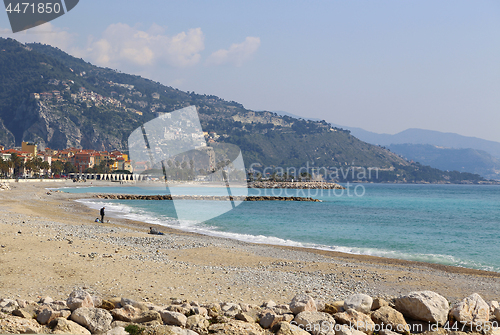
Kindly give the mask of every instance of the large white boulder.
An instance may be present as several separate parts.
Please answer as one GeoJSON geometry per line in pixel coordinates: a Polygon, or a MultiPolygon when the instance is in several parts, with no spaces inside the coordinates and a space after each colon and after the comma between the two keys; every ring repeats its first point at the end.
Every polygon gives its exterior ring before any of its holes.
{"type": "Polygon", "coordinates": [[[187,318],[185,315],[177,312],[174,312],[165,310],[161,312],[160,312],[163,322],[168,325],[179,326],[185,327],[186,326],[187,318]]]}
{"type": "Polygon", "coordinates": [[[410,292],[408,295],[397,298],[395,302],[395,309],[401,312],[403,315],[416,320],[436,323],[443,325],[447,320],[449,309],[449,304],[446,298],[432,291],[420,291],[416,292],[410,292]]]}
{"type": "Polygon", "coordinates": [[[91,295],[87,292],[83,290],[79,289],[77,289],[72,292],[66,301],[66,303],[68,307],[71,311],[73,311],[81,307],[93,308],[94,307],[94,303],[91,295]]]}
{"type": "Polygon", "coordinates": [[[111,328],[111,324],[113,320],[112,315],[108,311],[103,309],[94,308],[81,307],[73,311],[71,315],[71,320],[83,326],[89,330],[93,333],[102,333],[107,331],[111,328]]]}
{"type": "Polygon", "coordinates": [[[317,310],[316,304],[313,298],[310,296],[306,294],[297,294],[292,300],[289,306],[293,314],[296,315],[302,312],[307,311],[316,312],[317,310]]]}
{"type": "Polygon", "coordinates": [[[353,309],[363,313],[368,313],[371,311],[373,300],[371,297],[365,294],[354,294],[346,299],[344,302],[344,310],[353,309]]]}
{"type": "Polygon", "coordinates": [[[489,321],[490,313],[490,307],[482,298],[479,294],[475,293],[464,299],[457,305],[452,309],[450,314],[458,321],[462,323],[466,323],[475,325],[479,326],[484,324],[489,321]]]}

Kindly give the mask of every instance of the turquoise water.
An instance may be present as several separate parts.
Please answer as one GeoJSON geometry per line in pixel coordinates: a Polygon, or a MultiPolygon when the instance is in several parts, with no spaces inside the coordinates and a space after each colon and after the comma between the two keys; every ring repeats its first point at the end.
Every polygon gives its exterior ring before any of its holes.
{"type": "MultiPolygon", "coordinates": [[[[321,199],[322,203],[269,201],[257,202],[245,202],[229,212],[203,223],[178,223],[175,219],[175,212],[171,201],[106,201],[109,212],[133,219],[176,227],[187,230],[259,243],[267,243],[319,248],[337,251],[445,264],[500,272],[500,238],[497,232],[500,227],[500,186],[454,185],[412,185],[364,184],[360,185],[350,185],[349,192],[320,190],[273,190],[249,189],[249,195],[256,195],[311,196],[321,199]]],[[[154,194],[165,193],[164,189],[140,189],[133,187],[92,187],[94,188],[65,189],[69,192],[80,192],[154,194]]],[[[184,205],[192,208],[193,212],[210,210],[214,203],[210,201],[183,201],[184,205]]],[[[185,188],[184,194],[212,194],[216,188],[185,188]]],[[[102,201],[90,200],[85,203],[95,209],[102,205],[102,201]]]]}

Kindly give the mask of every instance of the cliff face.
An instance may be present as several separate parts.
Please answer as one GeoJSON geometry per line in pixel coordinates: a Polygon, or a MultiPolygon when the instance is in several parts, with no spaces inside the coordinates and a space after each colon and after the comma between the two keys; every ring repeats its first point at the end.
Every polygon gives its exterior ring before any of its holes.
{"type": "MultiPolygon", "coordinates": [[[[15,112],[14,120],[12,118],[11,124],[15,130],[18,140],[38,143],[40,148],[50,147],[51,148],[56,148],[79,147],[100,150],[124,149],[122,143],[122,139],[108,134],[104,134],[90,125],[83,117],[75,117],[74,114],[68,113],[69,107],[62,107],[40,101],[25,101],[15,112]]],[[[10,131],[11,136],[13,144],[14,135],[10,131]]]]}
{"type": "Polygon", "coordinates": [[[15,137],[14,136],[5,126],[2,120],[0,118],[0,144],[1,144],[7,147],[11,147],[14,146],[15,141],[15,137]]]}

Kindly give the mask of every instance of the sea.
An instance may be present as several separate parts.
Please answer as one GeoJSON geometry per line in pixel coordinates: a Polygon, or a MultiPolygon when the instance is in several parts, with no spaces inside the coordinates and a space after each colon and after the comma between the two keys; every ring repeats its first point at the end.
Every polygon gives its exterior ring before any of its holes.
{"type": "MultiPolygon", "coordinates": [[[[196,213],[217,207],[217,201],[183,200],[183,205],[193,213],[193,220],[178,220],[172,201],[82,199],[78,201],[96,210],[105,205],[108,215],[151,223],[203,234],[240,240],[249,242],[322,249],[352,254],[362,254],[500,272],[500,185],[466,185],[348,184],[344,190],[248,189],[249,195],[308,196],[321,200],[320,202],[272,201],[243,202],[232,210],[203,222],[196,220],[196,213]]],[[[167,194],[171,192],[168,188],[123,186],[117,187],[91,187],[62,188],[62,191],[73,193],[91,192],[96,193],[135,194],[167,194]]],[[[190,187],[176,192],[194,195],[205,195],[223,192],[225,188],[190,187]]]]}

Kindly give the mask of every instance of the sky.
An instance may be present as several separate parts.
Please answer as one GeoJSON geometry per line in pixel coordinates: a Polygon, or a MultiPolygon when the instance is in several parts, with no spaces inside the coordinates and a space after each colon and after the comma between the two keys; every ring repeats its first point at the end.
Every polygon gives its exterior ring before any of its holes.
{"type": "Polygon", "coordinates": [[[500,1],[441,0],[313,1],[275,0],[271,1],[161,0],[126,1],[122,0],[82,0],[75,8],[60,18],[24,32],[12,34],[6,12],[0,13],[0,36],[14,38],[22,42],[39,42],[52,45],[94,64],[142,76],[185,91],[215,95],[230,101],[236,101],[253,110],[285,111],[302,117],[323,119],[336,124],[361,128],[379,133],[393,134],[409,128],[420,128],[461,134],[500,142],[500,1]]]}

